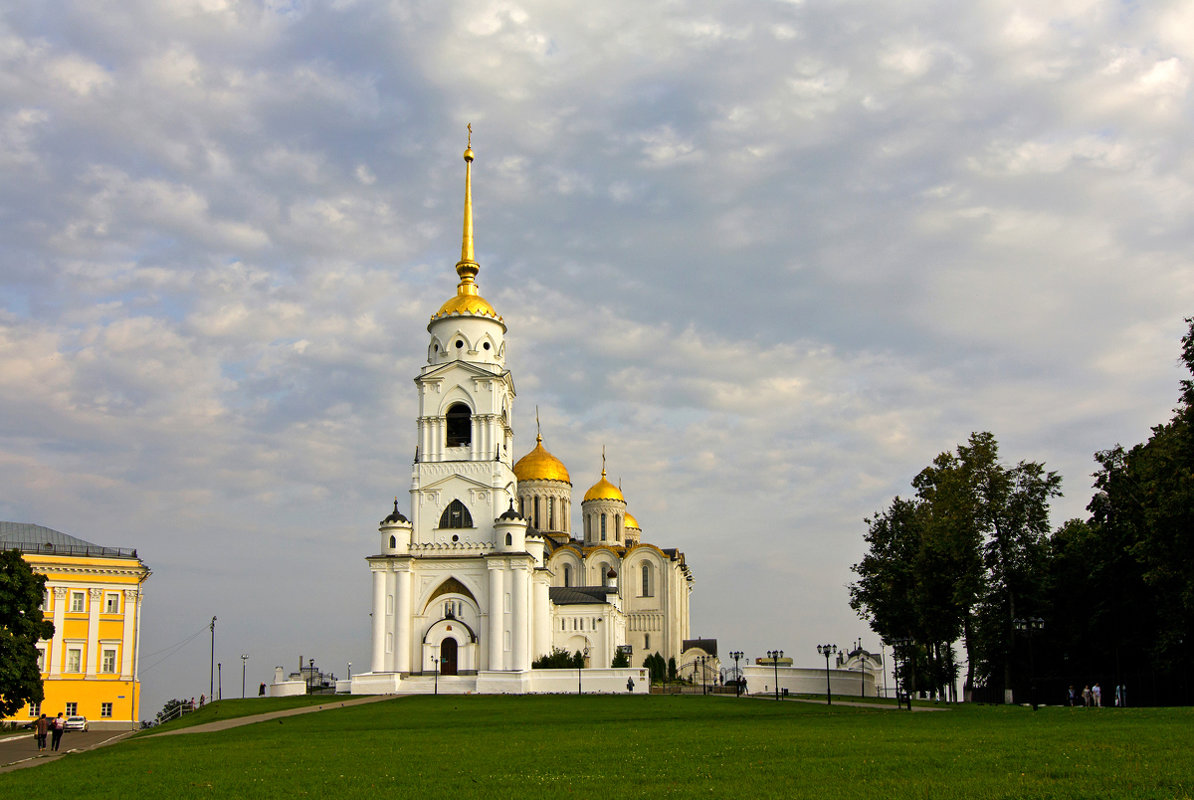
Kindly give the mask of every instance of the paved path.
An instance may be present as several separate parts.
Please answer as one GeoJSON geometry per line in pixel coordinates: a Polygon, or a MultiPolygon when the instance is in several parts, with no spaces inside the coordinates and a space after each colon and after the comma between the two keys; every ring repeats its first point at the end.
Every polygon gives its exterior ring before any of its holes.
{"type": "Polygon", "coordinates": [[[338,708],[359,705],[392,699],[403,695],[374,695],[346,700],[338,700],[316,705],[299,707],[247,716],[230,718],[149,735],[145,738],[219,731],[251,724],[272,719],[300,715],[338,708]]]}
{"type": "Polygon", "coordinates": [[[86,732],[69,732],[65,734],[60,751],[37,751],[35,739],[31,731],[25,731],[20,734],[0,738],[0,773],[35,766],[62,758],[69,753],[82,752],[119,741],[132,735],[133,731],[93,731],[86,732]]]}

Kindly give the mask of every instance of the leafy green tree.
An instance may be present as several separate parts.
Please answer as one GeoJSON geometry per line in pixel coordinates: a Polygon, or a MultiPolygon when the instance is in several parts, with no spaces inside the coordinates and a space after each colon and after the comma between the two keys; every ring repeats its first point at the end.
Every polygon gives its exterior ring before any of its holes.
{"type": "Polygon", "coordinates": [[[611,667],[616,668],[630,667],[630,660],[628,654],[624,651],[619,649],[616,652],[611,663],[611,667]]]}
{"type": "Polygon", "coordinates": [[[674,656],[670,656],[666,664],[667,676],[667,680],[675,682],[678,678],[678,670],[676,660],[674,656]]]}
{"type": "Polygon", "coordinates": [[[37,641],[53,637],[54,625],[43,618],[41,607],[44,595],[45,576],[35,574],[21,555],[19,550],[0,551],[0,716],[10,716],[26,704],[43,700],[44,694],[38,666],[37,641]]]}
{"type": "Polygon", "coordinates": [[[532,662],[532,669],[563,669],[584,667],[584,655],[579,650],[574,654],[555,646],[551,653],[540,657],[532,662]]]}
{"type": "Polygon", "coordinates": [[[886,640],[909,637],[918,645],[905,651],[917,655],[909,661],[909,680],[914,686],[919,676],[934,693],[952,688],[957,670],[952,643],[962,636],[968,652],[967,686],[1010,685],[1015,615],[1039,608],[1045,571],[1049,500],[1060,493],[1060,478],[1037,463],[1022,462],[1010,468],[999,463],[998,446],[992,433],[973,433],[966,444],[940,455],[914,479],[915,500],[895,499],[890,508],[866,520],[868,552],[853,568],[860,579],[850,587],[852,607],[886,640]]]}

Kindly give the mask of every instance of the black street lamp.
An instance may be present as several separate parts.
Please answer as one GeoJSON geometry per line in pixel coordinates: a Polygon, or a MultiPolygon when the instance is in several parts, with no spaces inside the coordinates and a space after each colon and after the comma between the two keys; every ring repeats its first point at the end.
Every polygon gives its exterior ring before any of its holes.
{"type": "Polygon", "coordinates": [[[780,691],[778,681],[778,660],[783,657],[783,652],[781,649],[776,651],[767,651],[768,657],[772,658],[775,676],[775,699],[780,701],[780,691]]]}
{"type": "Polygon", "coordinates": [[[1033,640],[1033,632],[1043,629],[1044,619],[1037,617],[1032,618],[1019,618],[1012,620],[1017,631],[1027,633],[1028,638],[1030,662],[1030,702],[1033,710],[1037,711],[1038,705],[1036,699],[1035,672],[1033,640]]]}
{"type": "Polygon", "coordinates": [[[856,653],[859,660],[860,674],[860,697],[865,697],[865,655],[859,638],[856,649],[856,653]]]}
{"type": "Polygon", "coordinates": [[[438,696],[438,681],[439,663],[440,659],[432,654],[431,658],[434,668],[434,694],[438,696]]]}
{"type": "Polygon", "coordinates": [[[242,664],[242,699],[245,699],[245,686],[246,680],[245,680],[248,656],[247,654],[241,654],[242,664]]]}
{"type": "Polygon", "coordinates": [[[740,651],[732,651],[728,654],[734,659],[735,667],[736,697],[741,697],[742,677],[737,664],[744,654],[740,651]]]}
{"type": "Polygon", "coordinates": [[[839,648],[834,644],[817,645],[817,651],[825,657],[826,663],[827,697],[827,704],[831,704],[832,700],[831,692],[830,673],[830,666],[829,662],[830,656],[837,653],[839,648]]]}
{"type": "Polygon", "coordinates": [[[214,697],[215,681],[214,641],[214,633],[217,617],[213,616],[210,624],[211,638],[211,660],[209,680],[209,697],[214,697]]]}
{"type": "Polygon", "coordinates": [[[583,656],[578,666],[578,695],[583,693],[582,690],[582,672],[584,665],[590,654],[590,649],[587,643],[583,651],[583,656]]]}

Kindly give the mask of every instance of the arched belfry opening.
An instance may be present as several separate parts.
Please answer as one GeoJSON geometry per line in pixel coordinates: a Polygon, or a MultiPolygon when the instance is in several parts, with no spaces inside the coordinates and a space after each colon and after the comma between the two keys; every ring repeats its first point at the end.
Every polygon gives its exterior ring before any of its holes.
{"type": "Polygon", "coordinates": [[[471,515],[467,507],[458,499],[452,501],[445,509],[441,516],[439,524],[439,528],[453,528],[457,529],[470,528],[474,527],[471,515]]]}
{"type": "Polygon", "coordinates": [[[465,403],[454,403],[446,412],[446,447],[466,447],[471,445],[471,435],[472,431],[471,418],[471,410],[465,403]]]}

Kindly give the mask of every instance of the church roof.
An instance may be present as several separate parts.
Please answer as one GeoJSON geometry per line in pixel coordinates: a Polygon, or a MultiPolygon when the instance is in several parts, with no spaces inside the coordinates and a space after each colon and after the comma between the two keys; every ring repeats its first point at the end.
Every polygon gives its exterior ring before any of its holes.
{"type": "Polygon", "coordinates": [[[641,527],[636,518],[628,511],[624,515],[624,527],[631,529],[636,529],[641,531],[641,527]]]}
{"type": "Polygon", "coordinates": [[[682,644],[681,653],[693,648],[699,648],[707,654],[716,658],[718,650],[718,639],[699,639],[693,639],[683,640],[682,644]]]}
{"type": "Polygon", "coordinates": [[[597,586],[585,586],[583,587],[549,587],[549,593],[550,601],[555,605],[573,605],[604,604],[608,603],[607,594],[616,593],[616,589],[597,586]]]}
{"type": "Polygon", "coordinates": [[[397,498],[394,499],[393,511],[385,518],[381,522],[382,525],[397,523],[407,523],[410,521],[399,511],[397,498]]]}
{"type": "Polygon", "coordinates": [[[517,481],[544,480],[553,480],[567,483],[571,485],[570,477],[565,465],[542,446],[542,437],[537,435],[537,443],[534,449],[519,459],[513,469],[517,481]]]}
{"type": "Polygon", "coordinates": [[[137,557],[136,549],[108,547],[95,544],[65,533],[37,524],[4,521],[0,521],[0,549],[17,549],[23,552],[51,555],[98,556],[115,557],[137,557]]]}

